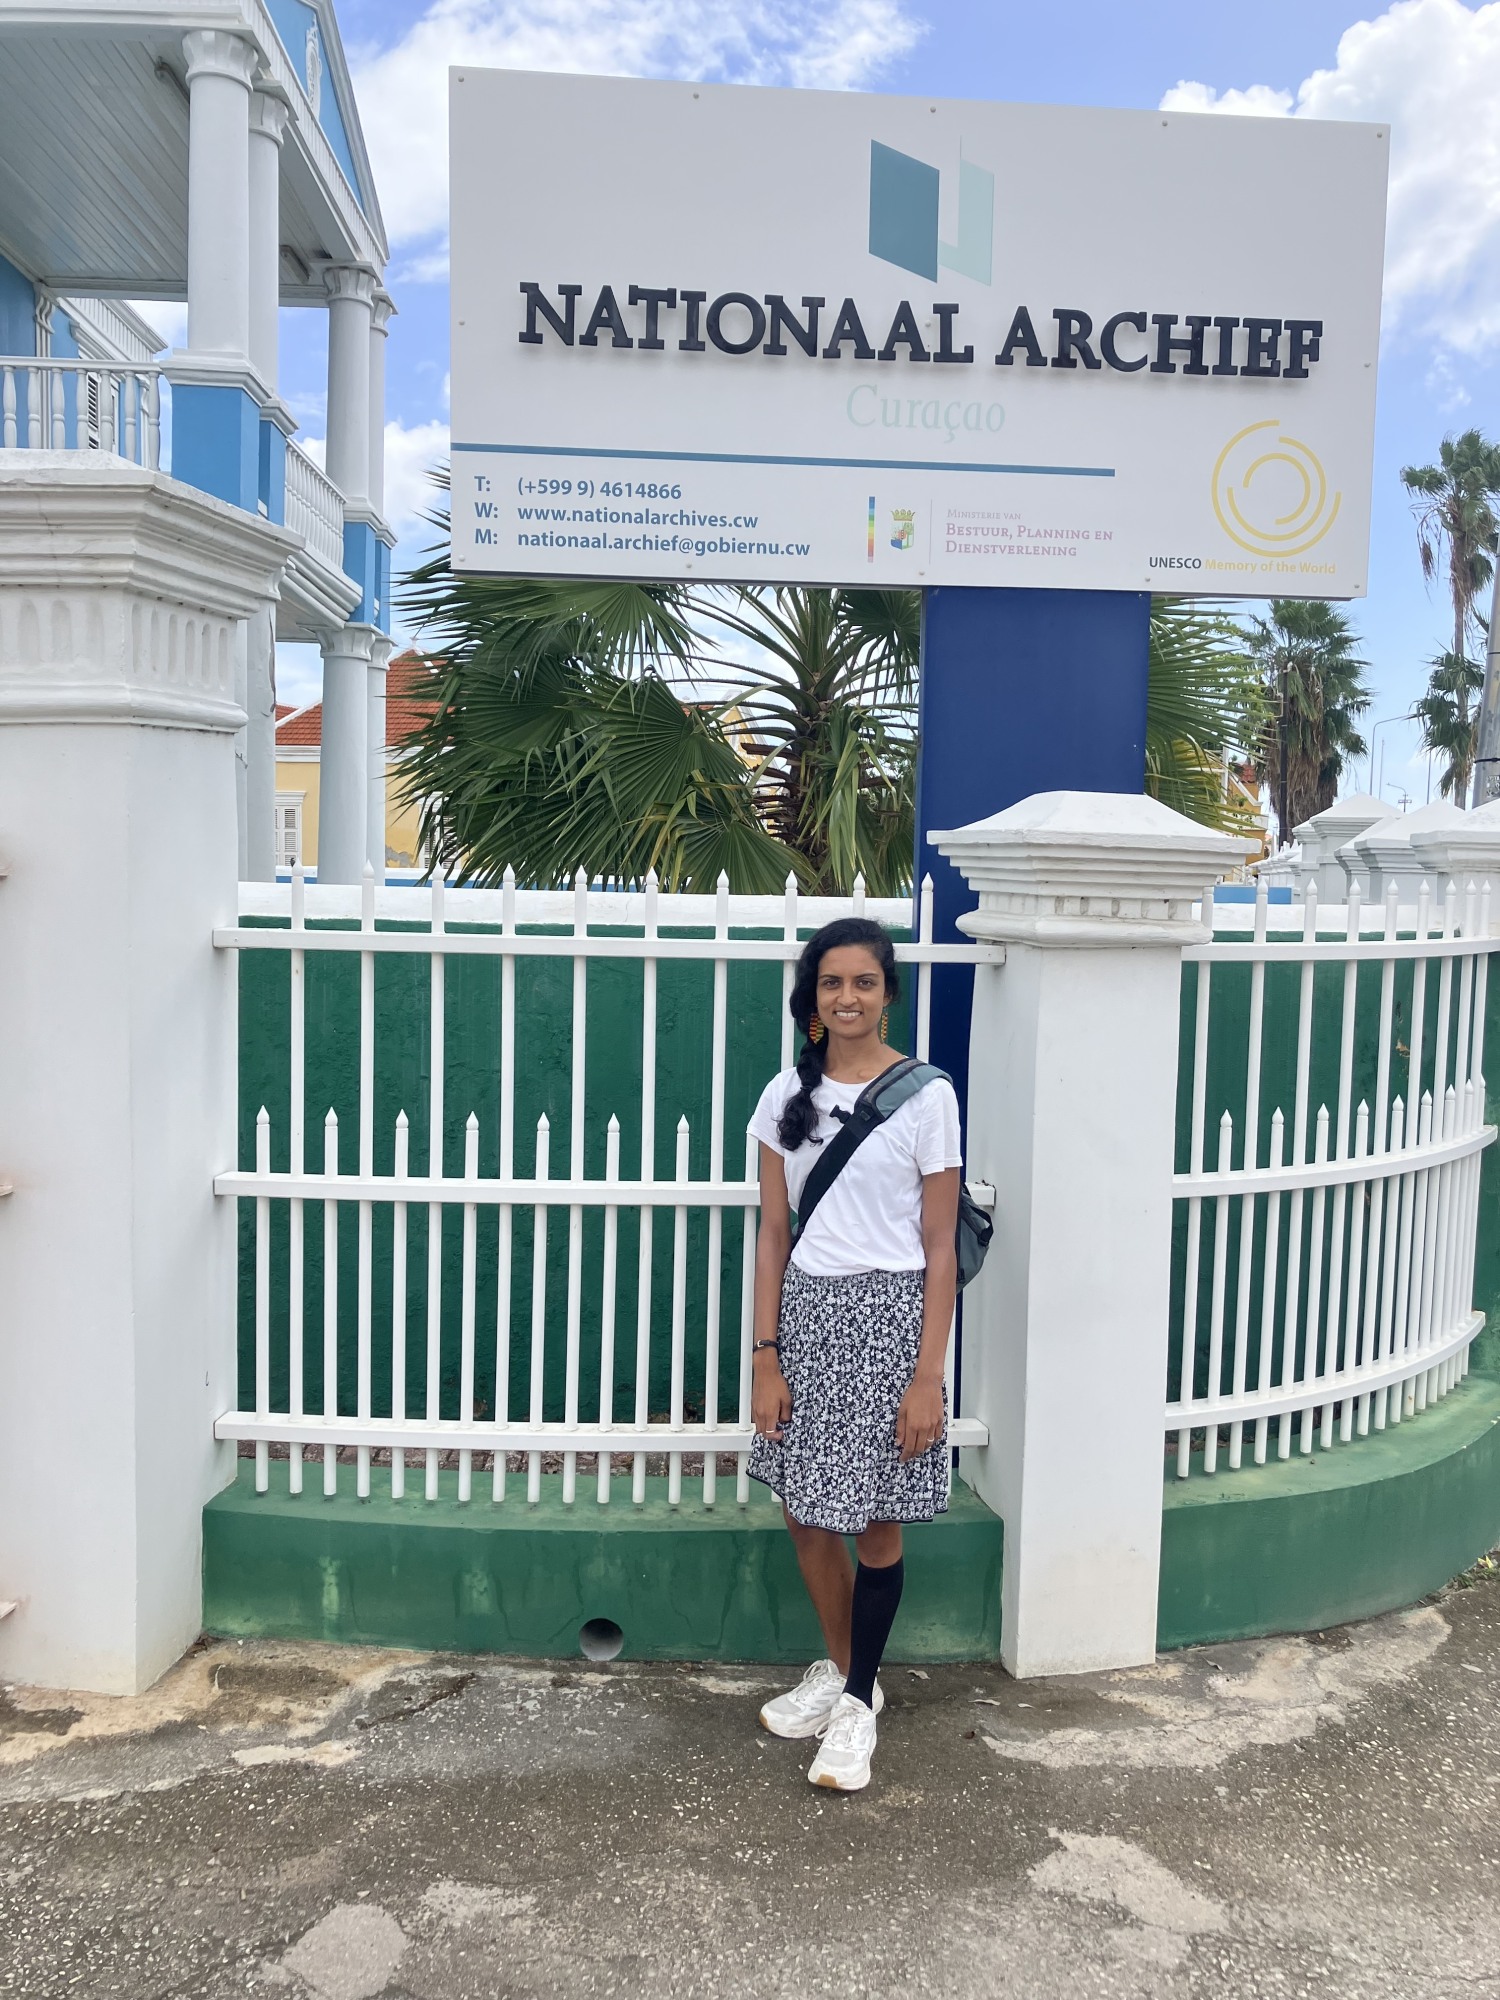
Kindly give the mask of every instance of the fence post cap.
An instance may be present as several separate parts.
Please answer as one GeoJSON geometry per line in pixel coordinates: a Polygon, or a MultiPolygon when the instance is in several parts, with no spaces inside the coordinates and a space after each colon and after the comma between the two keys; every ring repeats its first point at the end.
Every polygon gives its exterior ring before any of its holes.
{"type": "Polygon", "coordinates": [[[1407,837],[1410,848],[1427,870],[1456,879],[1500,874],[1500,799],[1468,812],[1444,802],[1445,814],[1435,822],[1425,820],[1432,807],[1406,817],[1425,822],[1412,827],[1407,837]]]}
{"type": "Polygon", "coordinates": [[[1377,858],[1396,853],[1408,858],[1424,837],[1444,838],[1450,831],[1462,830],[1474,816],[1448,800],[1438,800],[1407,813],[1394,813],[1370,825],[1347,841],[1344,846],[1356,856],[1377,858]]]}
{"type": "Polygon", "coordinates": [[[979,909],[960,920],[960,928],[977,937],[1047,945],[1100,946],[1197,942],[1208,934],[1192,912],[1205,887],[1256,850],[1257,842],[1209,829],[1144,794],[1059,791],[1035,794],[996,814],[960,829],[928,835],[933,845],[953,862],[979,897],[979,909]]]}

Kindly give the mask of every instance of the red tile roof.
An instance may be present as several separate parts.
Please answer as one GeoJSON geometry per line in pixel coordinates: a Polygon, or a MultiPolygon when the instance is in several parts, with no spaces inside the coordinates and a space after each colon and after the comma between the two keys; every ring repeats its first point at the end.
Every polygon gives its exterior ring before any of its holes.
{"type": "MultiPolygon", "coordinates": [[[[431,708],[431,701],[422,698],[426,676],[426,663],[422,655],[410,649],[390,659],[386,688],[386,739],[388,748],[397,745],[431,708]]],[[[279,749],[321,748],[322,702],[317,702],[298,709],[277,705],[276,742],[279,749]]]]}

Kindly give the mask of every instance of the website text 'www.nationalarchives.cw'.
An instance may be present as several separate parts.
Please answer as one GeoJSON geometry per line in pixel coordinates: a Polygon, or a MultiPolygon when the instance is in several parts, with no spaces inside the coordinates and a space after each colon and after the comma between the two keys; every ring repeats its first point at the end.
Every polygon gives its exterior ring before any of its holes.
{"type": "MultiPolygon", "coordinates": [[[[626,510],[597,507],[561,507],[517,506],[516,513],[519,521],[570,523],[575,525],[671,528],[697,530],[754,530],[758,525],[758,515],[749,516],[699,512],[690,508],[626,510]]],[[[487,509],[476,507],[476,518],[486,518],[487,509]]]]}

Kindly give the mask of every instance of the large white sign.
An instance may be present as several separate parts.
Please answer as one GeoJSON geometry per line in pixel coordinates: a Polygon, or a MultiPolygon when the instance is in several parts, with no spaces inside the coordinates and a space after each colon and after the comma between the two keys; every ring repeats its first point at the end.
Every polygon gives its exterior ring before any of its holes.
{"type": "Polygon", "coordinates": [[[453,562],[461,571],[882,585],[963,583],[1350,597],[1365,591],[1388,132],[1372,125],[1046,107],[464,70],[452,74],[453,562]]]}

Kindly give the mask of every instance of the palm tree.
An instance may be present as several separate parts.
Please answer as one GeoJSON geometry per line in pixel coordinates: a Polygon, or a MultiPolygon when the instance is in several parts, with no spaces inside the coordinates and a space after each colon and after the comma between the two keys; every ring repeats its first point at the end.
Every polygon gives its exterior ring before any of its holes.
{"type": "Polygon", "coordinates": [[[1264,700],[1258,675],[1239,627],[1218,608],[1181,599],[1153,598],[1150,619],[1145,790],[1188,817],[1229,832],[1251,831],[1251,816],[1232,793],[1225,774],[1231,761],[1242,764],[1264,725],[1264,700]]]}
{"type": "Polygon", "coordinates": [[[1427,693],[1414,704],[1412,715],[1421,724],[1424,747],[1447,758],[1439,783],[1440,794],[1463,802],[1469,786],[1477,747],[1478,718],[1473,705],[1484,681],[1484,668],[1477,663],[1451,651],[1440,654],[1432,661],[1427,693]]]}
{"type": "Polygon", "coordinates": [[[1423,576],[1431,583],[1445,565],[1453,619],[1451,654],[1462,660],[1468,657],[1479,597],[1491,580],[1497,532],[1496,496],[1500,494],[1500,449],[1475,428],[1442,440],[1438,464],[1403,468],[1400,477],[1413,502],[1423,576]]]}
{"type": "MultiPolygon", "coordinates": [[[[653,868],[665,888],[711,889],[722,868],[738,891],[777,892],[790,871],[813,892],[846,893],[859,873],[874,894],[904,893],[912,870],[920,595],[913,591],[677,586],[457,577],[442,545],[409,578],[402,599],[432,657],[432,708],[403,749],[404,793],[420,810],[425,851],[462,881],[496,881],[508,864],[525,880],[561,882],[576,868],[636,881],[653,868]],[[684,699],[696,685],[713,698],[684,699]]],[[[1221,616],[1165,599],[1153,606],[1146,789],[1210,824],[1239,824],[1224,792],[1223,756],[1252,742],[1255,690],[1238,632],[1221,616]]]]}
{"type": "Polygon", "coordinates": [[[722,868],[742,891],[779,891],[790,871],[812,892],[846,891],[861,872],[873,893],[896,893],[909,882],[914,833],[915,674],[921,609],[916,592],[716,589],[456,577],[442,546],[409,577],[403,600],[438,663],[432,670],[433,709],[404,750],[405,794],[418,805],[426,851],[465,880],[495,880],[508,863],[528,880],[563,880],[576,866],[634,881],[653,868],[666,888],[712,888],[722,868]],[[715,634],[754,654],[750,666],[721,658],[710,642],[715,634]],[[684,701],[684,686],[722,687],[733,683],[728,697],[684,701]]]}
{"type": "Polygon", "coordinates": [[[1268,714],[1253,750],[1257,776],[1271,784],[1280,837],[1285,843],[1296,826],[1333,803],[1346,760],[1362,755],[1366,747],[1355,724],[1372,699],[1362,673],[1366,663],[1356,651],[1358,640],[1346,611],[1323,600],[1272,599],[1266,617],[1253,617],[1244,636],[1248,651],[1262,678],[1268,714]]]}

